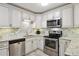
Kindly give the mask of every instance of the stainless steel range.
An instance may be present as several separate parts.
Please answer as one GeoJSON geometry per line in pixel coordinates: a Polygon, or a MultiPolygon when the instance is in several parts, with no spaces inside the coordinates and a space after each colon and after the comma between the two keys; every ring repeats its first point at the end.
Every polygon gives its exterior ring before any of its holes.
{"type": "Polygon", "coordinates": [[[45,36],[45,41],[44,52],[49,55],[52,56],[58,56],[59,54],[59,37],[61,37],[62,33],[61,29],[59,28],[52,28],[54,29],[50,29],[49,32],[49,36],[45,36]]]}

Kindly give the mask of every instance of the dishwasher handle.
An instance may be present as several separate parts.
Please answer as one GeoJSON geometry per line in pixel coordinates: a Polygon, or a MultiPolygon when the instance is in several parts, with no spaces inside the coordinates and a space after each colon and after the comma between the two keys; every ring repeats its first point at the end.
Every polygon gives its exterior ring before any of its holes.
{"type": "Polygon", "coordinates": [[[9,41],[9,44],[19,43],[25,41],[25,38],[20,38],[22,39],[18,39],[9,41]]]}

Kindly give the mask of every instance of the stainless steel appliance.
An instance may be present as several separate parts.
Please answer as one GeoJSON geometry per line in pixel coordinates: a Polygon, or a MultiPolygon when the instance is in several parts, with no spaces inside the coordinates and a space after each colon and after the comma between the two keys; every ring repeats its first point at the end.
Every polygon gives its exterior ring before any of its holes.
{"type": "Polygon", "coordinates": [[[9,55],[12,56],[24,56],[25,54],[25,38],[19,38],[21,39],[17,39],[9,41],[9,55]]]}
{"type": "Polygon", "coordinates": [[[55,29],[57,28],[53,29],[50,29],[49,32],[49,36],[45,36],[45,41],[44,52],[49,55],[52,56],[58,56],[59,54],[59,37],[63,36],[62,35],[62,32],[60,28],[55,29]]]}
{"type": "Polygon", "coordinates": [[[61,17],[60,19],[56,19],[50,20],[47,21],[47,27],[50,28],[57,28],[55,27],[59,28],[63,25],[61,24],[62,20],[61,17]]]}
{"type": "Polygon", "coordinates": [[[51,56],[58,56],[58,39],[50,38],[45,38],[45,42],[44,51],[45,53],[51,56]]]}

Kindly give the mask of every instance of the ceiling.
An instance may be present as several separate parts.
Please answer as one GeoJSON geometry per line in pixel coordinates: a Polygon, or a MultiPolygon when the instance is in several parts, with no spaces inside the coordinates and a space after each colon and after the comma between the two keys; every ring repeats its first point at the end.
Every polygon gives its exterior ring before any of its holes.
{"type": "Polygon", "coordinates": [[[36,13],[42,13],[50,10],[56,8],[60,6],[62,6],[68,3],[50,3],[46,6],[43,6],[39,3],[12,3],[12,5],[17,6],[30,11],[36,13]]]}

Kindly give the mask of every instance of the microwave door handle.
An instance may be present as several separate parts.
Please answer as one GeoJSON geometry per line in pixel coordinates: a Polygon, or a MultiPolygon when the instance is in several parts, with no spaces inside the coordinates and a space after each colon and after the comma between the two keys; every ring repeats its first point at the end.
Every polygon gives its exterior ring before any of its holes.
{"type": "Polygon", "coordinates": [[[56,20],[56,24],[58,27],[58,20],[56,20]]]}

